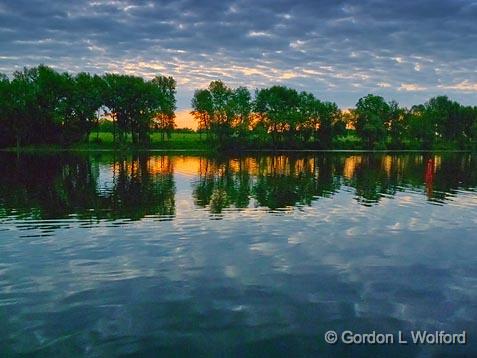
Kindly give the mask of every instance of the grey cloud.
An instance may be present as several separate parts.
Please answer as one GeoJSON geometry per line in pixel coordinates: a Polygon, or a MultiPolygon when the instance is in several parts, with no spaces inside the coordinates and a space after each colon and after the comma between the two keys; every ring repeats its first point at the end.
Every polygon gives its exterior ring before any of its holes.
{"type": "Polygon", "coordinates": [[[102,72],[109,71],[124,71],[150,76],[158,72],[173,75],[179,82],[179,106],[188,107],[192,89],[217,78],[222,78],[232,84],[253,87],[282,83],[312,92],[323,98],[336,101],[340,106],[352,106],[361,95],[372,92],[396,99],[406,105],[425,100],[430,96],[446,92],[453,97],[466,103],[475,103],[475,92],[461,90],[472,86],[455,86],[460,83],[477,83],[477,4],[472,0],[414,1],[407,0],[395,1],[374,0],[352,1],[227,0],[135,1],[131,0],[95,1],[0,0],[0,71],[10,73],[19,68],[44,63],[62,70],[102,72]],[[411,90],[424,87],[426,91],[411,90]]]}

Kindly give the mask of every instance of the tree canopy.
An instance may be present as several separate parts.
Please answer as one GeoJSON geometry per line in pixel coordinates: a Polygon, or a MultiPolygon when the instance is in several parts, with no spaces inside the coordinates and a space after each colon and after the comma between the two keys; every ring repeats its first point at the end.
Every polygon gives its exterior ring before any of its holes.
{"type": "Polygon", "coordinates": [[[115,140],[118,144],[123,144],[130,135],[133,143],[143,145],[148,143],[149,133],[153,128],[154,121],[159,120],[159,129],[170,130],[174,128],[174,112],[176,108],[176,81],[171,77],[157,76],[151,80],[146,80],[141,77],[108,73],[102,76],[80,73],[73,75],[66,73],[60,73],[49,67],[42,65],[15,72],[11,80],[6,75],[0,74],[0,146],[50,144],[66,145],[87,140],[91,132],[98,124],[99,114],[108,114],[113,121],[115,140]]]}
{"type": "Polygon", "coordinates": [[[450,148],[477,148],[477,107],[464,106],[444,96],[435,97],[423,104],[414,106],[409,109],[401,106],[395,101],[386,101],[383,97],[371,94],[360,98],[353,109],[341,110],[335,103],[318,99],[312,93],[300,92],[288,87],[277,85],[256,90],[253,97],[246,88],[240,87],[236,89],[229,88],[222,81],[212,81],[207,89],[196,90],[191,103],[193,109],[191,113],[197,121],[199,131],[208,133],[208,139],[214,141],[221,147],[280,148],[341,149],[344,144],[346,149],[364,148],[369,149],[423,149],[439,147],[450,148]],[[359,142],[350,148],[345,146],[348,138],[355,138],[359,142]]]}
{"type": "MultiPolygon", "coordinates": [[[[191,101],[192,115],[197,122],[197,129],[214,148],[237,149],[247,148],[298,149],[430,149],[434,148],[453,149],[477,148],[477,107],[463,105],[445,96],[434,97],[423,103],[407,108],[374,94],[369,94],[359,99],[354,108],[340,109],[336,103],[319,99],[314,94],[280,85],[257,89],[253,93],[245,87],[232,88],[219,80],[214,80],[205,88],[196,90],[191,101]]],[[[115,146],[122,147],[128,143],[143,147],[149,145],[151,131],[161,131],[163,140],[175,130],[176,82],[173,78],[159,75],[149,80],[137,76],[112,73],[97,75],[82,72],[76,74],[60,73],[49,67],[41,65],[14,72],[11,78],[0,73],[0,147],[54,144],[65,146],[89,140],[91,132],[100,127],[100,119],[113,134],[115,146]]]]}

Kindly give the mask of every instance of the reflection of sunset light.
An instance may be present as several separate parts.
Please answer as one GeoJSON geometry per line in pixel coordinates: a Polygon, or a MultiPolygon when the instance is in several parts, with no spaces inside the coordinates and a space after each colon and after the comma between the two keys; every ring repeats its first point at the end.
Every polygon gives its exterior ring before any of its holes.
{"type": "Polygon", "coordinates": [[[382,164],[382,166],[388,177],[390,177],[391,173],[392,166],[393,162],[393,157],[389,156],[391,155],[385,155],[387,156],[383,157],[382,164]]]}
{"type": "Polygon", "coordinates": [[[184,157],[173,157],[172,159],[174,170],[177,173],[192,177],[198,175],[196,174],[200,171],[201,163],[204,159],[200,157],[184,157]]]}
{"type": "Polygon", "coordinates": [[[439,170],[441,166],[441,162],[442,158],[441,156],[435,155],[434,158],[435,167],[434,168],[434,173],[435,173],[439,170]]]}
{"type": "Polygon", "coordinates": [[[429,159],[426,165],[425,176],[425,180],[426,192],[429,199],[433,198],[432,197],[433,191],[433,185],[435,169],[435,163],[434,159],[429,159]]]}
{"type": "Polygon", "coordinates": [[[173,168],[170,157],[166,156],[156,156],[154,157],[150,157],[147,164],[148,170],[151,174],[155,175],[156,174],[167,174],[172,173],[173,169],[173,168]]]}
{"type": "Polygon", "coordinates": [[[347,158],[346,158],[344,163],[343,176],[348,179],[350,179],[353,177],[357,166],[361,164],[362,158],[362,157],[355,156],[351,156],[347,158]]]}

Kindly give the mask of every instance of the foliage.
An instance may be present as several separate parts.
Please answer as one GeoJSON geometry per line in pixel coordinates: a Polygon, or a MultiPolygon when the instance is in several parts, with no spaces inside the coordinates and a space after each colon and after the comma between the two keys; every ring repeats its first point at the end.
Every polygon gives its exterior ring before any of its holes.
{"type": "Polygon", "coordinates": [[[234,89],[229,88],[222,81],[212,81],[207,89],[203,89],[195,91],[191,104],[193,109],[191,113],[198,123],[198,129],[207,131],[210,135],[207,137],[216,141],[221,145],[225,145],[240,138],[244,138],[250,127],[251,101],[251,95],[247,88],[241,87],[234,89]]]}
{"type": "Polygon", "coordinates": [[[152,81],[152,83],[155,87],[156,94],[159,101],[159,106],[157,114],[153,118],[155,128],[160,130],[162,134],[162,139],[164,142],[164,135],[167,134],[167,136],[170,140],[171,134],[175,127],[175,114],[174,112],[176,108],[176,82],[172,77],[160,76],[156,76],[152,81]]]}
{"type": "Polygon", "coordinates": [[[386,122],[389,121],[390,107],[382,97],[369,94],[369,95],[358,100],[356,107],[356,123],[355,127],[358,134],[362,139],[366,147],[370,149],[374,148],[380,144],[382,145],[386,137],[387,132],[386,129],[386,122]]]}
{"type": "MultiPolygon", "coordinates": [[[[359,99],[354,109],[340,110],[336,103],[320,100],[310,93],[279,85],[255,90],[254,96],[246,87],[231,88],[218,79],[211,82],[207,88],[196,90],[192,99],[192,115],[197,122],[199,141],[205,132],[206,140],[200,147],[231,149],[293,148],[298,149],[407,149],[430,149],[434,148],[463,149],[477,148],[477,107],[461,105],[445,96],[434,97],[425,103],[406,108],[393,101],[388,102],[382,97],[371,94],[359,99]]],[[[175,128],[176,82],[172,77],[157,76],[150,81],[138,76],[109,73],[101,76],[82,73],[74,75],[58,72],[44,65],[15,72],[11,78],[0,73],[0,147],[53,145],[67,146],[92,140],[91,132],[96,129],[95,144],[99,145],[104,142],[98,133],[106,131],[112,132],[112,147],[151,146],[151,133],[160,132],[161,148],[176,148],[177,142],[169,145],[175,128]]]]}
{"type": "Polygon", "coordinates": [[[128,133],[130,134],[134,145],[146,145],[149,141],[149,133],[152,129],[155,120],[159,119],[157,127],[164,132],[170,132],[174,127],[174,112],[176,108],[176,81],[171,77],[156,76],[151,82],[136,76],[113,74],[106,74],[102,76],[80,73],[74,76],[67,73],[60,73],[44,65],[15,72],[11,81],[4,75],[0,74],[0,125],[1,131],[0,146],[18,146],[49,144],[69,145],[87,140],[91,131],[99,126],[99,117],[101,113],[108,113],[112,119],[114,138],[115,143],[123,144],[128,133]]]}
{"type": "Polygon", "coordinates": [[[200,133],[207,132],[207,138],[217,141],[220,147],[235,148],[294,148],[327,149],[333,148],[348,149],[401,149],[458,148],[465,149],[477,147],[477,107],[464,106],[443,96],[433,98],[424,104],[414,106],[409,109],[402,107],[395,101],[388,102],[382,97],[371,94],[359,99],[355,108],[343,111],[333,102],[321,101],[308,92],[300,92],[285,86],[274,86],[257,90],[253,99],[246,88],[231,89],[220,81],[212,81],[207,89],[196,90],[192,100],[193,116],[197,120],[200,133]]]}

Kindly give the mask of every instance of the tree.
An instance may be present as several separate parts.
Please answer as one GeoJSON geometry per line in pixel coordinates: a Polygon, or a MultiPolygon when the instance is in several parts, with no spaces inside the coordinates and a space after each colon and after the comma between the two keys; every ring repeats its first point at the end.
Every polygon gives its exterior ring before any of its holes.
{"type": "Polygon", "coordinates": [[[229,145],[238,140],[243,140],[250,126],[250,117],[252,106],[250,93],[246,88],[242,87],[235,89],[230,88],[220,81],[212,81],[206,89],[199,90],[195,91],[194,96],[191,103],[193,108],[191,113],[198,122],[198,127],[200,131],[204,130],[212,133],[220,146],[229,145]]]}
{"type": "Polygon", "coordinates": [[[272,142],[275,147],[282,141],[285,136],[290,140],[294,136],[300,117],[300,113],[299,109],[300,101],[299,95],[297,91],[283,86],[272,86],[274,87],[257,90],[255,98],[255,111],[272,137],[272,142]]]}
{"type": "Polygon", "coordinates": [[[474,119],[473,123],[469,129],[470,145],[473,150],[477,150],[477,107],[473,107],[474,119]]]}
{"type": "Polygon", "coordinates": [[[337,134],[341,134],[343,131],[343,125],[345,126],[341,119],[341,112],[336,104],[331,102],[321,102],[319,106],[319,127],[317,133],[317,138],[322,148],[330,148],[331,146],[333,137],[337,134]]]}
{"type": "Polygon", "coordinates": [[[156,82],[152,81],[145,81],[140,77],[127,75],[107,74],[104,77],[106,86],[103,94],[103,99],[105,104],[111,111],[112,118],[115,123],[114,137],[116,142],[116,127],[117,129],[117,137],[120,144],[125,144],[128,131],[131,135],[132,143],[144,145],[149,142],[149,133],[153,118],[161,111],[161,102],[160,89],[156,82]]]}
{"type": "Polygon", "coordinates": [[[239,87],[233,90],[232,89],[232,94],[229,100],[229,115],[233,117],[232,127],[234,130],[234,135],[243,140],[250,128],[250,117],[252,109],[252,104],[250,91],[244,87],[239,87]]]}
{"type": "Polygon", "coordinates": [[[401,108],[396,101],[391,101],[389,104],[389,113],[387,125],[389,134],[391,139],[390,145],[391,149],[401,149],[403,145],[403,139],[404,139],[407,127],[407,119],[408,117],[405,109],[401,108]]]}
{"type": "Polygon", "coordinates": [[[432,148],[435,140],[436,134],[436,124],[433,115],[427,110],[425,105],[416,105],[411,108],[409,115],[409,134],[411,138],[419,143],[420,147],[424,149],[428,149],[432,148]]]}
{"type": "Polygon", "coordinates": [[[382,146],[384,145],[386,137],[386,126],[385,124],[388,120],[390,109],[390,107],[382,97],[370,94],[365,97],[361,98],[356,105],[356,125],[355,125],[357,133],[367,148],[374,148],[378,143],[382,146]]]}
{"type": "Polygon", "coordinates": [[[221,81],[212,81],[209,85],[208,89],[210,93],[212,101],[212,113],[211,128],[220,145],[224,144],[226,138],[230,137],[232,132],[232,128],[233,114],[231,110],[230,100],[232,96],[232,90],[221,81]]]}
{"type": "Polygon", "coordinates": [[[306,92],[301,92],[299,95],[299,113],[300,113],[297,130],[300,135],[302,139],[305,143],[309,141],[313,135],[316,143],[318,137],[317,133],[320,125],[320,110],[321,102],[315,98],[313,94],[306,92]]]}
{"type": "Polygon", "coordinates": [[[16,71],[13,75],[13,79],[10,86],[11,100],[11,113],[12,127],[17,147],[24,144],[54,143],[59,141],[63,119],[61,113],[62,104],[66,98],[68,79],[66,75],[62,75],[48,67],[42,65],[30,69],[26,68],[22,71],[16,71]]]}
{"type": "Polygon", "coordinates": [[[68,95],[63,107],[63,122],[64,128],[62,134],[62,142],[67,144],[87,140],[94,126],[98,124],[98,117],[97,112],[103,104],[102,92],[103,93],[105,84],[102,78],[96,75],[93,76],[88,73],[83,72],[70,79],[70,83],[68,95]]]}
{"type": "Polygon", "coordinates": [[[105,83],[103,94],[103,102],[110,112],[113,122],[113,140],[116,144],[118,142],[121,144],[125,142],[125,136],[127,128],[127,97],[128,95],[127,76],[112,73],[108,73],[103,76],[105,83]]]}
{"type": "Polygon", "coordinates": [[[127,135],[130,135],[134,144],[148,144],[149,134],[154,117],[161,115],[161,128],[169,132],[174,128],[174,111],[176,107],[175,90],[176,83],[172,77],[157,76],[151,81],[147,81],[140,77],[114,74],[106,74],[102,77],[85,73],[80,73],[74,76],[67,73],[60,73],[44,65],[32,68],[25,68],[14,73],[11,82],[6,75],[0,74],[0,146],[16,144],[18,148],[22,145],[55,143],[65,145],[88,139],[94,125],[98,125],[98,112],[102,107],[109,111],[113,120],[114,142],[125,143],[127,135]]]}
{"type": "Polygon", "coordinates": [[[0,147],[3,147],[14,144],[13,140],[14,136],[12,124],[12,117],[11,113],[12,109],[12,87],[9,78],[4,74],[0,73],[0,139],[0,147]]]}
{"type": "Polygon", "coordinates": [[[158,101],[157,106],[158,113],[155,115],[154,120],[158,128],[161,132],[161,136],[163,141],[166,133],[169,138],[175,126],[175,120],[176,100],[175,96],[176,92],[176,82],[172,77],[160,76],[156,76],[152,81],[152,83],[155,87],[155,95],[158,101]]]}
{"type": "Polygon", "coordinates": [[[436,135],[440,138],[448,140],[454,140],[462,131],[462,124],[459,120],[459,113],[460,105],[456,102],[452,101],[446,96],[439,96],[430,99],[425,105],[425,109],[428,115],[432,117],[434,124],[435,122],[436,135]]]}
{"type": "Polygon", "coordinates": [[[211,126],[211,119],[213,115],[213,108],[212,97],[208,89],[195,90],[191,103],[192,109],[191,113],[198,123],[198,129],[200,134],[202,131],[206,131],[208,137],[210,132],[211,126]]]}

